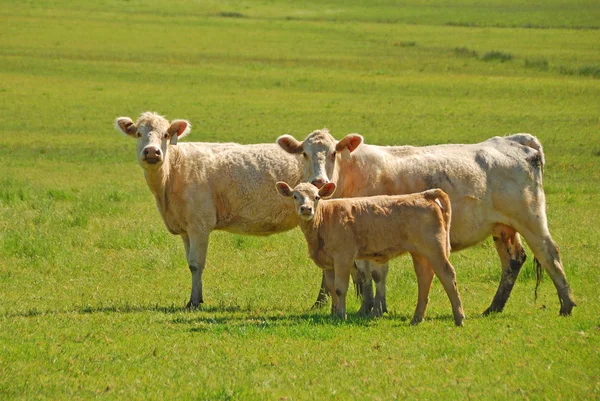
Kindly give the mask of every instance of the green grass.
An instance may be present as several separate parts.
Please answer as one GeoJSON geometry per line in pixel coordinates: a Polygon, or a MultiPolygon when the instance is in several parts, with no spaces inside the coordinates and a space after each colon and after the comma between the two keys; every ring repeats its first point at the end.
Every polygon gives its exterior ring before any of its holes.
{"type": "Polygon", "coordinates": [[[0,399],[7,399],[425,399],[594,399],[600,397],[599,215],[600,165],[599,74],[600,8],[595,1],[545,1],[524,6],[515,1],[375,1],[228,1],[8,1],[0,3],[0,158],[3,170],[0,182],[0,399]],[[357,318],[358,300],[350,300],[348,322],[331,321],[326,310],[310,311],[321,278],[297,229],[265,239],[214,232],[210,242],[202,310],[184,311],[191,284],[181,241],[165,230],[135,159],[135,145],[112,128],[116,116],[136,117],[146,109],[193,122],[191,141],[271,142],[286,132],[299,137],[327,125],[337,137],[359,131],[369,143],[421,145],[454,142],[475,142],[497,135],[528,131],[540,137],[546,151],[545,184],[550,229],[561,250],[567,275],[578,305],[571,318],[558,318],[558,299],[552,282],[545,276],[534,304],[535,279],[531,251],[504,313],[484,318],[480,315],[492,299],[501,273],[491,240],[452,256],[467,316],[464,328],[454,329],[449,303],[438,281],[434,284],[426,322],[416,328],[408,326],[416,300],[416,280],[407,257],[392,262],[388,286],[390,315],[374,320],[357,318]]]}

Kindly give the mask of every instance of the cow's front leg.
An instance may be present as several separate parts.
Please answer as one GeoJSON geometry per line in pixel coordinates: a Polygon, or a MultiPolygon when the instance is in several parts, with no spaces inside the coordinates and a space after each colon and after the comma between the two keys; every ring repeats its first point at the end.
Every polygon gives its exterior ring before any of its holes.
{"type": "Polygon", "coordinates": [[[337,295],[338,299],[337,307],[335,311],[335,317],[346,319],[346,300],[348,289],[351,270],[353,266],[353,260],[337,259],[339,260],[334,259],[335,285],[335,294],[337,295]]]}
{"type": "Polygon", "coordinates": [[[335,291],[335,273],[333,269],[329,269],[327,270],[323,270],[323,280],[325,283],[325,285],[331,295],[331,310],[332,316],[337,309],[338,301],[338,297],[335,291]]]}
{"type": "Polygon", "coordinates": [[[192,286],[190,300],[187,305],[188,308],[194,308],[198,307],[200,303],[203,303],[202,286],[202,274],[205,267],[208,245],[209,233],[189,233],[183,236],[184,246],[186,247],[186,251],[188,266],[192,276],[192,286]]]}

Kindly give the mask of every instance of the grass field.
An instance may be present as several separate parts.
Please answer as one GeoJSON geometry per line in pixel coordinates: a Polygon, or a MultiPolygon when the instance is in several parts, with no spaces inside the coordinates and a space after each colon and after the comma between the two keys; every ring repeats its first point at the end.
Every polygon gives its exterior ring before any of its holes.
{"type": "Polygon", "coordinates": [[[0,157],[3,173],[0,177],[0,399],[342,399],[600,399],[600,212],[600,6],[597,1],[542,0],[525,6],[515,1],[430,0],[418,1],[184,1],[180,0],[32,1],[5,0],[0,5],[0,157]],[[504,312],[485,318],[480,315],[493,298],[501,272],[492,239],[452,256],[467,317],[464,328],[454,328],[447,297],[436,279],[426,321],[418,327],[408,326],[416,300],[416,278],[407,257],[393,261],[388,282],[389,314],[380,319],[358,319],[358,300],[350,300],[348,322],[333,321],[326,310],[311,311],[321,274],[309,259],[300,230],[260,238],[213,232],[204,279],[204,305],[199,311],[184,310],[191,284],[181,241],[165,230],[135,157],[135,143],[113,130],[116,116],[136,116],[147,110],[192,121],[191,141],[272,142],[284,132],[300,137],[326,125],[338,139],[349,132],[360,132],[369,143],[421,145],[454,142],[476,142],[497,135],[528,131],[538,136],[546,149],[545,185],[550,229],[561,250],[567,276],[578,306],[570,318],[561,318],[555,288],[547,277],[534,304],[535,277],[531,252],[504,312]]]}

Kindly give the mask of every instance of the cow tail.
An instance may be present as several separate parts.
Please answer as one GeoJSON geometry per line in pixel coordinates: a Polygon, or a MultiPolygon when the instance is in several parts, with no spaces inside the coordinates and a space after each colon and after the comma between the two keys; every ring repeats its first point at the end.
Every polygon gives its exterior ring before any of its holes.
{"type": "Polygon", "coordinates": [[[426,199],[434,202],[440,209],[442,214],[446,237],[447,249],[447,257],[451,251],[450,238],[450,234],[451,216],[452,212],[450,199],[446,193],[440,189],[433,189],[425,192],[426,199]]]}

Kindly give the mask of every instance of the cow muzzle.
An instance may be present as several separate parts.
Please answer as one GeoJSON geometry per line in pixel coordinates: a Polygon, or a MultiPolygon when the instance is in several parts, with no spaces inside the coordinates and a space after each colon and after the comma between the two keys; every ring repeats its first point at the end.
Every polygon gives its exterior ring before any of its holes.
{"type": "Polygon", "coordinates": [[[299,217],[303,220],[307,221],[312,219],[314,216],[314,211],[312,207],[308,206],[301,206],[299,209],[299,217]]]}
{"type": "Polygon", "coordinates": [[[319,178],[312,180],[311,183],[313,185],[319,189],[329,182],[328,181],[328,180],[319,177],[319,178]]]}
{"type": "Polygon", "coordinates": [[[162,152],[159,148],[152,146],[150,146],[143,149],[143,161],[149,164],[153,165],[158,163],[162,161],[163,157],[162,152]]]}

